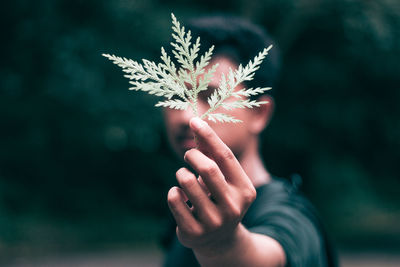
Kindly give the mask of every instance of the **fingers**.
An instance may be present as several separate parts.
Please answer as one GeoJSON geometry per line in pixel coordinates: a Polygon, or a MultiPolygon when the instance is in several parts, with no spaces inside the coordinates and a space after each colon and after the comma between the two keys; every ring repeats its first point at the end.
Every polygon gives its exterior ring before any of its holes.
{"type": "MultiPolygon", "coordinates": [[[[199,173],[202,178],[202,180],[210,192],[216,206],[224,216],[232,219],[240,217],[243,211],[247,209],[254,200],[256,195],[254,187],[251,183],[247,186],[230,186],[225,179],[217,164],[197,149],[191,149],[185,153],[185,161],[191,165],[195,171],[199,173]]],[[[248,179],[247,176],[243,179],[248,179]]]]}
{"type": "Polygon", "coordinates": [[[201,227],[194,217],[189,207],[187,206],[185,193],[178,187],[173,187],[169,190],[167,198],[169,207],[174,217],[177,224],[178,228],[185,232],[189,232],[194,229],[201,227]]]}
{"type": "Polygon", "coordinates": [[[227,145],[222,142],[222,141],[206,122],[196,117],[191,119],[190,126],[197,138],[199,145],[199,149],[214,160],[220,168],[223,174],[228,181],[235,183],[241,184],[245,183],[246,185],[250,182],[247,176],[234,155],[227,145]]]}
{"type": "Polygon", "coordinates": [[[201,176],[202,180],[213,198],[215,199],[217,203],[221,203],[225,202],[225,198],[229,193],[229,187],[222,173],[215,162],[209,158],[197,149],[191,149],[185,153],[184,159],[187,163],[191,165],[196,172],[201,176]]]}
{"type": "Polygon", "coordinates": [[[178,182],[184,192],[192,204],[193,206],[193,212],[196,217],[202,222],[206,224],[210,219],[216,213],[216,209],[215,205],[209,198],[206,192],[202,187],[198,181],[195,175],[186,168],[182,168],[177,171],[176,176],[178,182]]]}

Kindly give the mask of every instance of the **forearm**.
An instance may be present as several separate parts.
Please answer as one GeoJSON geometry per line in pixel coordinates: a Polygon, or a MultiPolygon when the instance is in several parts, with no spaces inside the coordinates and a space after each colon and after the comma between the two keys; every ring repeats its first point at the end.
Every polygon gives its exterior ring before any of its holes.
{"type": "Polygon", "coordinates": [[[242,225],[240,223],[232,239],[228,240],[228,244],[224,244],[215,248],[211,248],[194,249],[195,255],[201,266],[206,267],[210,267],[233,266],[237,267],[242,266],[261,266],[265,267],[274,266],[285,266],[285,254],[280,244],[275,240],[267,236],[250,232],[242,225]]]}

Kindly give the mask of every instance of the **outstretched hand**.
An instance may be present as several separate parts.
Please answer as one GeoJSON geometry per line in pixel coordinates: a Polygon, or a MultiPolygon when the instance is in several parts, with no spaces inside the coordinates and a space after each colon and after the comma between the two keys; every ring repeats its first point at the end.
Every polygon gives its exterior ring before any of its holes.
{"type": "Polygon", "coordinates": [[[189,124],[197,139],[198,148],[192,149],[185,153],[184,159],[195,171],[199,175],[198,177],[186,168],[182,168],[177,171],[176,177],[180,187],[172,187],[168,194],[168,204],[177,224],[177,237],[184,246],[191,248],[197,253],[207,256],[226,251],[237,241],[243,227],[240,223],[247,210],[256,197],[256,191],[251,181],[230,149],[221,140],[207,123],[198,118],[192,118],[189,124]],[[191,206],[186,205],[189,199],[191,206]]]}

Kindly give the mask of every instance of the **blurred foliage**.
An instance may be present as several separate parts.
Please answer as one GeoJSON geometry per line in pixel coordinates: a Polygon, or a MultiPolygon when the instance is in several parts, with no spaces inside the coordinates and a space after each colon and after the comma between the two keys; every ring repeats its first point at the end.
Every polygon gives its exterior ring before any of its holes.
{"type": "Polygon", "coordinates": [[[183,23],[190,16],[215,12],[228,12],[246,17],[267,28],[282,50],[283,62],[282,74],[277,88],[275,117],[266,132],[262,148],[266,163],[272,173],[286,178],[296,172],[304,178],[304,189],[320,211],[335,240],[352,245],[399,245],[400,231],[396,223],[400,218],[399,199],[400,119],[400,32],[400,5],[397,0],[366,1],[362,0],[313,1],[309,0],[200,1],[124,0],[107,1],[79,0],[37,1],[17,0],[3,4],[0,13],[2,31],[0,77],[0,213],[0,248],[22,248],[14,253],[23,253],[47,243],[46,248],[61,249],[93,244],[114,244],[120,242],[137,242],[147,238],[145,224],[151,231],[162,225],[155,222],[167,214],[165,199],[167,190],[174,182],[174,172],[178,166],[165,140],[161,111],[153,107],[156,99],[137,92],[128,92],[128,80],[121,78],[121,71],[101,57],[101,53],[107,52],[134,59],[158,59],[160,46],[168,42],[170,33],[170,12],[174,12],[183,23]]]}

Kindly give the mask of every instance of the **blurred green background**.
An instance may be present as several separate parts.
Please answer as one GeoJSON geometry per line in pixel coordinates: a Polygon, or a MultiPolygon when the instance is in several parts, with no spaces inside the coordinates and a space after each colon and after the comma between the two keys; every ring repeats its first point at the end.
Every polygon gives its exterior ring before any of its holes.
{"type": "Polygon", "coordinates": [[[150,245],[155,243],[163,229],[163,221],[168,215],[165,198],[169,187],[174,184],[174,174],[179,165],[170,151],[165,138],[161,110],[153,107],[157,99],[142,93],[128,91],[129,84],[118,67],[101,57],[101,53],[110,53],[138,60],[142,58],[158,60],[161,45],[166,45],[170,37],[170,13],[174,12],[182,23],[191,16],[216,12],[227,12],[239,15],[266,27],[282,50],[283,61],[282,74],[277,87],[275,117],[266,132],[262,149],[268,168],[273,174],[284,177],[297,173],[304,178],[304,191],[317,207],[338,249],[378,249],[399,251],[400,247],[400,166],[400,3],[396,0],[367,1],[363,0],[280,0],[191,1],[135,0],[63,0],[16,0],[1,3],[0,24],[2,29],[0,81],[0,259],[74,251],[100,250],[150,245]]]}

